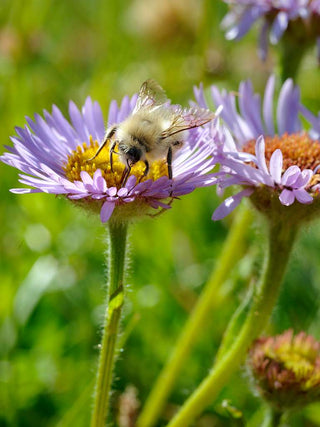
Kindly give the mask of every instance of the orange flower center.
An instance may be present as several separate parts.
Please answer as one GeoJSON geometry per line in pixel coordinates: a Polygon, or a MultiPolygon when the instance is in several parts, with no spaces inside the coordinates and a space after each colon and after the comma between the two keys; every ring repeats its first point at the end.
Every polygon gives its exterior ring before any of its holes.
{"type": "MultiPolygon", "coordinates": [[[[268,166],[272,153],[277,149],[281,149],[283,156],[283,170],[284,170],[293,165],[297,165],[301,170],[306,169],[310,169],[314,170],[320,163],[320,143],[311,139],[307,133],[302,133],[288,134],[286,133],[281,136],[274,136],[272,137],[268,136],[264,137],[265,141],[265,155],[268,166]]],[[[243,146],[243,151],[253,154],[255,154],[255,140],[251,140],[243,146]]]]}

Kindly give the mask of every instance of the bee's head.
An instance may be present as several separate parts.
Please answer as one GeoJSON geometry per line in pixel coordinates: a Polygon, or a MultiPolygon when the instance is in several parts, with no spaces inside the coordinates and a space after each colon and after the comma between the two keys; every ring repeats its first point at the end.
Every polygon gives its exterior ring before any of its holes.
{"type": "Polygon", "coordinates": [[[121,141],[118,145],[119,152],[123,159],[124,159],[130,164],[128,165],[132,165],[136,163],[140,160],[142,159],[143,155],[142,149],[137,144],[131,143],[134,141],[128,141],[128,143],[121,141]]]}

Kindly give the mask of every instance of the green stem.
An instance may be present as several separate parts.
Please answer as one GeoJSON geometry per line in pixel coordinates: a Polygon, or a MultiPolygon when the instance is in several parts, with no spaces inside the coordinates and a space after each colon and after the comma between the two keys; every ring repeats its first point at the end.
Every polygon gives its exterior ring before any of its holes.
{"type": "Polygon", "coordinates": [[[263,427],[277,427],[281,426],[282,422],[282,417],[283,413],[271,407],[269,407],[267,412],[266,415],[265,420],[262,426],[263,427]]]}
{"type": "Polygon", "coordinates": [[[281,41],[280,50],[280,56],[281,78],[283,84],[287,78],[292,78],[294,81],[296,83],[303,59],[308,49],[308,45],[304,41],[298,42],[292,39],[288,36],[284,36],[281,41]]]}
{"type": "Polygon", "coordinates": [[[281,426],[282,422],[282,412],[277,411],[273,409],[271,409],[271,420],[270,427],[277,427],[281,426]]]}
{"type": "Polygon", "coordinates": [[[233,223],[220,256],[216,263],[216,267],[205,287],[183,330],[167,363],[158,378],[151,392],[137,423],[138,427],[150,427],[155,424],[164,404],[185,361],[206,319],[213,310],[213,306],[219,304],[225,296],[220,290],[221,285],[225,280],[230,271],[243,252],[243,245],[248,233],[247,230],[252,220],[252,215],[250,210],[245,206],[241,210],[233,223]]]}
{"type": "Polygon", "coordinates": [[[246,296],[232,316],[226,329],[221,343],[215,358],[215,365],[217,365],[223,357],[229,350],[234,341],[240,332],[241,328],[247,317],[252,304],[253,289],[249,289],[246,296]]]}
{"type": "Polygon", "coordinates": [[[106,424],[106,419],[109,407],[109,399],[113,370],[115,356],[119,322],[124,299],[123,282],[125,263],[127,224],[116,222],[109,222],[109,234],[110,238],[109,245],[109,268],[108,297],[101,349],[99,359],[96,383],[93,412],[91,422],[91,427],[104,427],[106,424]]]}
{"type": "Polygon", "coordinates": [[[185,427],[193,423],[194,419],[200,414],[205,407],[213,401],[243,360],[249,347],[252,342],[263,330],[269,318],[276,301],[288,261],[293,243],[297,232],[297,228],[285,222],[277,222],[270,223],[269,243],[265,267],[258,287],[253,297],[251,306],[245,321],[241,329],[227,352],[222,357],[196,390],[185,403],[180,410],[168,425],[168,427],[185,427]]]}

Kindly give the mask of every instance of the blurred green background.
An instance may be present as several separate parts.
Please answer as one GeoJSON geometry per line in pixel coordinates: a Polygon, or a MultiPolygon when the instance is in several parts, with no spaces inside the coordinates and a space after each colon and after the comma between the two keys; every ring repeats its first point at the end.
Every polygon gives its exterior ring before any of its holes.
{"type": "MultiPolygon", "coordinates": [[[[0,0],[0,130],[2,143],[7,145],[15,125],[24,126],[26,115],[30,116],[56,104],[66,114],[70,98],[81,106],[88,94],[100,102],[106,118],[110,101],[136,92],[143,81],[151,77],[159,81],[174,102],[186,105],[192,94],[192,86],[202,81],[207,86],[213,83],[236,91],[241,79],[252,78],[257,90],[262,90],[268,76],[277,63],[276,48],[271,49],[268,61],[262,65],[256,54],[256,31],[252,31],[240,42],[226,42],[219,24],[227,8],[221,1],[179,0],[88,1],[0,0]]],[[[98,218],[89,216],[64,199],[45,194],[16,196],[8,192],[9,188],[17,187],[17,171],[3,164],[0,168],[1,180],[0,236],[1,248],[0,271],[0,426],[36,427],[40,426],[85,427],[89,421],[92,393],[106,290],[105,245],[106,230],[98,218]]],[[[219,200],[212,188],[198,190],[174,203],[173,209],[157,219],[143,219],[131,228],[127,296],[122,325],[126,341],[117,363],[114,381],[113,410],[116,415],[120,395],[130,385],[135,387],[138,400],[142,405],[214,265],[233,217],[214,224],[210,217],[219,200]]],[[[264,247],[264,227],[258,218],[250,232],[250,245],[232,271],[229,283],[234,289],[224,303],[214,308],[176,384],[159,425],[165,425],[166,421],[207,373],[228,320],[244,296],[251,277],[259,273],[264,247]]],[[[315,223],[304,230],[296,246],[269,332],[280,332],[292,326],[297,332],[304,328],[320,340],[319,320],[320,234],[319,224],[315,223]]],[[[198,426],[259,426],[262,421],[262,405],[249,388],[246,371],[242,369],[235,375],[216,403],[209,408],[198,422],[198,426]],[[224,398],[243,412],[243,419],[234,420],[220,404],[224,398]]],[[[299,78],[304,102],[315,112],[320,109],[320,78],[313,50],[304,60],[299,78]]],[[[294,416],[290,426],[320,426],[320,404],[315,404],[294,416]]]]}

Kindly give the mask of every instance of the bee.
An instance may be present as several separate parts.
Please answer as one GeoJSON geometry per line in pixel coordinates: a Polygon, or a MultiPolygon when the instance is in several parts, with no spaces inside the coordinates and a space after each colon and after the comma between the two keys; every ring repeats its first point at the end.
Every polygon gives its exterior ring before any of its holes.
{"type": "Polygon", "coordinates": [[[141,85],[135,107],[131,114],[124,120],[120,123],[112,126],[107,130],[103,141],[95,154],[89,161],[95,159],[108,142],[110,143],[110,164],[112,172],[113,170],[113,154],[119,155],[122,162],[126,166],[121,181],[122,185],[124,185],[129,176],[132,166],[140,160],[144,162],[145,168],[143,176],[148,175],[150,162],[160,159],[165,158],[167,163],[169,180],[173,178],[172,169],[172,161],[174,153],[183,146],[186,139],[186,131],[193,128],[198,127],[212,120],[216,115],[209,110],[198,107],[187,108],[183,109],[180,105],[171,105],[162,87],[154,79],[149,79],[141,85]]]}

